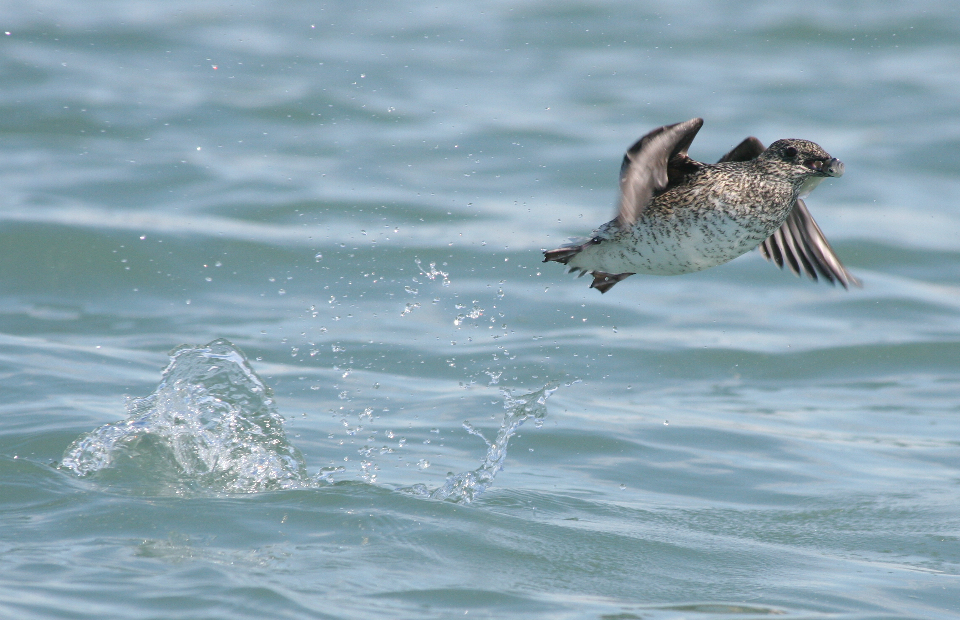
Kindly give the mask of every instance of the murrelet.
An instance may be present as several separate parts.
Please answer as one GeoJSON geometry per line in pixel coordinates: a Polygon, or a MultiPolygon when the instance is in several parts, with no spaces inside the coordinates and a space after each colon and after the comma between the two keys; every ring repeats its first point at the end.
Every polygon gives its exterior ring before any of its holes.
{"type": "Polygon", "coordinates": [[[599,227],[588,241],[544,252],[544,262],[555,261],[569,266],[569,272],[590,273],[594,277],[591,287],[604,293],[625,278],[633,274],[674,275],[690,273],[723,264],[755,248],[782,268],[785,263],[797,275],[805,273],[815,280],[820,276],[845,288],[862,284],[842,265],[802,200],[825,178],[842,176],[845,165],[810,140],[780,139],[765,149],[759,140],[750,136],[713,165],[692,160],[686,153],[704,120],[696,119],[657,128],[639,139],[625,154],[620,173],[620,200],[617,218],[599,227]]]}

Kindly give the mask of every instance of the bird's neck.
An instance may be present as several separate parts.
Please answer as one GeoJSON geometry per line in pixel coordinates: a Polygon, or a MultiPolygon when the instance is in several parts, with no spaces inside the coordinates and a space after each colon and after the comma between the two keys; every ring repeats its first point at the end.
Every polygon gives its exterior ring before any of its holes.
{"type": "Polygon", "coordinates": [[[824,177],[811,176],[806,178],[802,183],[799,189],[798,198],[804,198],[812,192],[824,179],[824,177]]]}

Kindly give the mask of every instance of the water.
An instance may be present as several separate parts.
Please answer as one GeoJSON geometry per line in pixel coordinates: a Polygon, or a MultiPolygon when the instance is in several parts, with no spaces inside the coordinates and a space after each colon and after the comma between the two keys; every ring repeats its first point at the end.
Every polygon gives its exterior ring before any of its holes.
{"type": "Polygon", "coordinates": [[[960,616],[960,207],[960,122],[960,11],[949,2],[898,4],[534,3],[6,3],[0,35],[0,389],[0,616],[22,618],[653,618],[744,617],[955,618],[960,616]],[[673,278],[631,277],[603,297],[542,259],[539,251],[588,232],[612,215],[621,152],[649,128],[698,116],[707,120],[690,154],[714,160],[746,136],[811,138],[847,164],[845,177],[823,183],[806,203],[842,259],[866,287],[848,292],[781,273],[755,253],[703,273],[673,278]]]}
{"type": "Polygon", "coordinates": [[[301,488],[308,480],[302,457],[283,432],[283,419],[277,412],[269,389],[255,373],[242,353],[225,340],[217,340],[204,347],[181,347],[172,353],[170,363],[157,390],[147,398],[133,399],[128,405],[129,418],[123,422],[106,424],[78,439],[67,448],[60,466],[80,476],[109,475],[132,465],[135,469],[133,479],[138,485],[158,479],[181,479],[173,489],[150,489],[151,494],[182,493],[195,487],[201,491],[258,492],[280,488],[301,488]]]}

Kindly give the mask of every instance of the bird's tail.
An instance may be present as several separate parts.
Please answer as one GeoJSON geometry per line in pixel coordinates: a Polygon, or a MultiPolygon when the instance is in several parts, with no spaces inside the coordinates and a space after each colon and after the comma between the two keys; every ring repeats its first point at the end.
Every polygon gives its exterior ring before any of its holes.
{"type": "Polygon", "coordinates": [[[544,258],[543,262],[555,261],[565,265],[575,256],[588,247],[596,244],[600,242],[596,237],[583,243],[566,245],[556,249],[544,251],[544,258]]]}
{"type": "MultiPolygon", "coordinates": [[[[556,249],[544,251],[544,262],[556,262],[567,265],[571,259],[588,247],[600,243],[601,239],[595,237],[583,243],[567,245],[556,249]]],[[[617,283],[623,279],[634,274],[630,273],[613,274],[594,270],[588,272],[594,277],[591,287],[605,293],[617,283]]],[[[568,273],[579,271],[579,276],[585,275],[589,270],[576,266],[569,266],[568,273]]]]}

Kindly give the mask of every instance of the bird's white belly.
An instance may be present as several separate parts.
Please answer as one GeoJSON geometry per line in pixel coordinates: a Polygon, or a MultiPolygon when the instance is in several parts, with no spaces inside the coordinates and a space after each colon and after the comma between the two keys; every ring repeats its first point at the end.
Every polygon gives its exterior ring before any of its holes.
{"type": "Polygon", "coordinates": [[[713,212],[706,215],[671,218],[655,222],[640,222],[629,231],[621,232],[602,242],[588,247],[571,259],[568,264],[574,268],[611,273],[638,273],[656,275],[679,275],[699,271],[725,263],[757,247],[774,229],[755,220],[736,220],[725,214],[713,212]]]}

